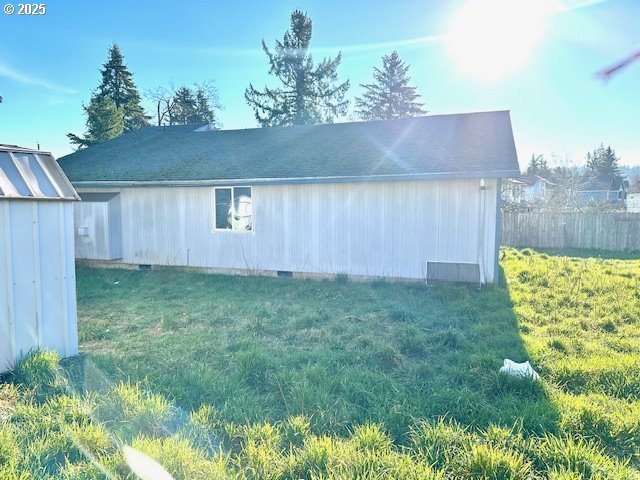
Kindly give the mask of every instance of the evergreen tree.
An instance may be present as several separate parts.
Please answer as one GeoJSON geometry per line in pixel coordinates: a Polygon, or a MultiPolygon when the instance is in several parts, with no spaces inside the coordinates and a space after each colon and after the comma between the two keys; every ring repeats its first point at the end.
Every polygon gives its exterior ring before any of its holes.
{"type": "Polygon", "coordinates": [[[374,83],[359,85],[365,89],[362,97],[356,98],[355,102],[357,114],[364,120],[382,120],[409,117],[423,115],[427,113],[423,108],[423,104],[417,100],[421,97],[416,91],[416,87],[409,85],[410,79],[408,72],[409,66],[403,62],[397,52],[393,51],[390,55],[382,56],[383,66],[382,70],[374,66],[374,83]]]}
{"type": "Polygon", "coordinates": [[[529,162],[528,167],[526,173],[528,175],[536,175],[547,178],[552,174],[551,170],[548,165],[547,161],[543,155],[537,155],[533,154],[529,162]]]}
{"type": "Polygon", "coordinates": [[[101,71],[102,80],[97,89],[96,95],[99,99],[106,98],[110,98],[118,108],[122,107],[124,118],[124,130],[125,132],[137,129],[147,125],[147,121],[144,110],[141,105],[141,97],[133,81],[133,75],[124,63],[124,59],[118,46],[115,42],[109,49],[108,58],[101,71]]]}
{"type": "Polygon", "coordinates": [[[251,83],[245,91],[245,99],[254,110],[256,119],[261,126],[280,126],[321,123],[331,123],[337,116],[346,114],[348,103],[344,98],[349,86],[349,81],[337,83],[337,68],[342,60],[340,52],[335,58],[325,59],[315,67],[308,49],[312,34],[312,20],[304,13],[296,9],[291,16],[291,24],[282,41],[276,40],[275,52],[270,52],[263,39],[262,47],[269,60],[269,74],[275,76],[283,86],[279,88],[265,87],[264,91],[257,91],[251,83]]]}
{"type": "Polygon", "coordinates": [[[207,123],[216,126],[218,123],[215,113],[210,103],[209,97],[206,92],[203,88],[197,88],[195,96],[195,107],[196,121],[199,123],[207,123]]]}
{"type": "Polygon", "coordinates": [[[147,125],[147,119],[142,108],[140,96],[133,81],[132,75],[124,64],[123,57],[117,44],[114,43],[109,49],[109,57],[101,71],[102,82],[92,94],[91,99],[88,106],[83,106],[86,117],[87,132],[81,137],[71,133],[66,134],[72,144],[80,148],[114,138],[125,132],[137,129],[147,125]]]}
{"type": "Polygon", "coordinates": [[[588,174],[596,175],[600,174],[620,176],[619,159],[610,145],[606,147],[601,143],[598,147],[597,146],[591,154],[591,152],[587,153],[587,162],[586,166],[588,174]]]}
{"type": "Polygon", "coordinates": [[[172,114],[170,120],[170,124],[180,124],[184,125],[197,123],[196,114],[196,100],[191,90],[186,87],[181,87],[176,92],[174,96],[172,114]]]}
{"type": "Polygon", "coordinates": [[[96,95],[93,95],[88,106],[83,106],[87,119],[86,124],[87,128],[87,132],[82,138],[72,133],[66,134],[71,143],[79,148],[94,145],[117,137],[123,133],[124,127],[124,111],[123,107],[117,107],[112,99],[104,97],[101,98],[96,95]]]}
{"type": "Polygon", "coordinates": [[[157,122],[158,126],[165,124],[171,125],[178,124],[209,124],[218,129],[220,125],[215,110],[221,108],[216,87],[211,80],[199,84],[195,83],[193,88],[183,86],[176,89],[172,84],[169,88],[159,87],[147,92],[148,97],[157,103],[157,122]]]}

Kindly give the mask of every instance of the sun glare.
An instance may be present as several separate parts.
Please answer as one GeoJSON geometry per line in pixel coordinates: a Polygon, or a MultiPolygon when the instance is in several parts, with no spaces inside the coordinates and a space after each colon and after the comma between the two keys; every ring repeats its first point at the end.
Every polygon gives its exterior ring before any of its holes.
{"type": "Polygon", "coordinates": [[[454,16],[447,35],[447,46],[452,59],[460,73],[471,75],[480,79],[493,80],[518,69],[529,60],[531,54],[543,36],[546,15],[552,11],[550,1],[538,0],[469,0],[454,16]]]}

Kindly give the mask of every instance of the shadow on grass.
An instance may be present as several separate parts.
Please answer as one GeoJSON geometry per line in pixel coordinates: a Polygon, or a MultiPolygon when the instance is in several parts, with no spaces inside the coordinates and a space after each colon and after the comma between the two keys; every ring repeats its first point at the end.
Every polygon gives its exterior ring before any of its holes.
{"type": "Polygon", "coordinates": [[[205,404],[213,405],[225,421],[240,423],[263,420],[278,421],[299,413],[310,416],[315,433],[347,433],[356,423],[379,422],[400,442],[417,419],[452,418],[464,425],[483,428],[493,424],[521,428],[527,433],[557,432],[558,414],[548,397],[544,384],[506,378],[497,373],[505,357],[520,362],[528,359],[505,282],[481,290],[459,285],[430,287],[382,282],[364,283],[221,276],[167,271],[135,272],[130,271],[78,269],[79,335],[86,357],[72,368],[78,390],[96,390],[120,380],[146,380],[158,392],[170,398],[187,411],[205,404]]]}

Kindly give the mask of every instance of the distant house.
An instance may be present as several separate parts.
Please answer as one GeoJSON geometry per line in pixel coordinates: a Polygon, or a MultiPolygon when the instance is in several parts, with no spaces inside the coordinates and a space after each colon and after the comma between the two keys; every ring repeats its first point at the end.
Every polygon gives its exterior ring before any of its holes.
{"type": "Polygon", "coordinates": [[[629,185],[628,181],[620,176],[608,174],[592,175],[583,175],[582,180],[575,190],[575,199],[578,204],[586,204],[593,202],[599,205],[623,205],[625,202],[629,185]]]}
{"type": "Polygon", "coordinates": [[[112,265],[133,266],[173,265],[203,268],[211,272],[297,276],[328,276],[340,273],[367,278],[425,279],[494,282],[498,279],[499,216],[501,179],[519,174],[509,112],[494,112],[432,116],[396,120],[221,131],[197,130],[195,126],[149,127],[60,158],[60,163],[84,201],[75,208],[76,258],[112,265]]]}
{"type": "Polygon", "coordinates": [[[534,174],[532,175],[523,175],[518,180],[524,184],[524,198],[525,202],[532,202],[538,200],[544,200],[546,197],[548,188],[554,186],[554,183],[540,176],[534,174]]]}
{"type": "Polygon", "coordinates": [[[506,202],[515,203],[524,207],[529,206],[537,201],[544,200],[546,197],[548,188],[554,186],[554,183],[544,178],[537,175],[532,174],[530,175],[523,175],[505,180],[503,187],[502,199],[506,202]]]}

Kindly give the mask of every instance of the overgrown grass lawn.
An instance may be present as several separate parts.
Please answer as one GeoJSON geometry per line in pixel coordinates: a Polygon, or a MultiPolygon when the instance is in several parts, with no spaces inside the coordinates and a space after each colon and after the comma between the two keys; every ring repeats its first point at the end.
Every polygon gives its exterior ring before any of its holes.
{"type": "Polygon", "coordinates": [[[176,478],[530,478],[639,478],[640,456],[640,260],[587,258],[512,249],[504,251],[502,283],[478,291],[471,287],[349,282],[345,277],[323,282],[275,278],[214,276],[164,270],[146,272],[78,269],[79,342],[85,357],[61,364],[50,353],[30,357],[0,389],[0,478],[102,478],[127,476],[119,446],[125,442],[161,461],[176,478]],[[504,358],[532,362],[543,381],[512,380],[497,374],[504,358]]]}

